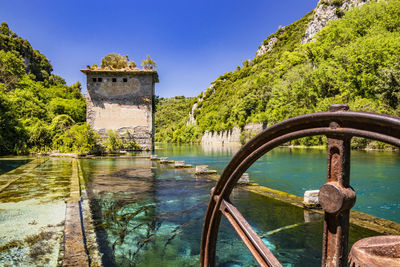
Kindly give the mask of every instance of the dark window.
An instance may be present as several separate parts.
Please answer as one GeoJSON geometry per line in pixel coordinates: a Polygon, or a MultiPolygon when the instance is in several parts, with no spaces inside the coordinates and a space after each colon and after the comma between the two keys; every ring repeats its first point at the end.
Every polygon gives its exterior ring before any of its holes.
{"type": "Polygon", "coordinates": [[[102,78],[98,78],[98,82],[102,82],[102,78]]]}
{"type": "Polygon", "coordinates": [[[123,78],[123,82],[127,82],[127,78],[123,78]]]}
{"type": "Polygon", "coordinates": [[[116,82],[118,80],[116,78],[112,78],[112,82],[116,82]]]}
{"type": "Polygon", "coordinates": [[[95,82],[96,82],[97,79],[96,78],[92,78],[92,81],[95,82]]]}

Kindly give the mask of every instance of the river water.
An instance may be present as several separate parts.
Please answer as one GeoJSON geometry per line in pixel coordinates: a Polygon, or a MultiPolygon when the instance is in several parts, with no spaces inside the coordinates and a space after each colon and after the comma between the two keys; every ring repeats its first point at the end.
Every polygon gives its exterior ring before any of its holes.
{"type": "MultiPolygon", "coordinates": [[[[382,151],[365,151],[351,150],[351,174],[350,183],[358,195],[353,209],[398,222],[400,223],[400,201],[398,197],[400,190],[400,152],[382,151]]],[[[306,148],[277,148],[262,157],[249,168],[250,180],[261,185],[298,195],[303,196],[305,190],[319,189],[326,181],[327,156],[326,149],[306,148]]],[[[229,161],[240,147],[235,146],[227,147],[191,145],[178,145],[158,144],[156,152],[158,156],[165,156],[175,160],[184,160],[189,164],[197,165],[205,164],[221,173],[229,161]]]]}
{"type": "MultiPolygon", "coordinates": [[[[195,176],[192,170],[177,169],[138,157],[107,157],[99,159],[79,159],[85,181],[87,193],[85,198],[89,199],[97,238],[104,266],[199,266],[199,249],[204,216],[210,195],[210,190],[216,182],[195,176]]],[[[55,266],[65,210],[64,200],[68,197],[71,168],[71,159],[50,159],[33,169],[24,171],[21,177],[0,193],[0,222],[1,226],[0,253],[0,264],[18,265],[39,263],[44,266],[55,266]],[[42,236],[47,233],[40,246],[46,250],[30,245],[31,239],[42,236]],[[47,249],[50,245],[55,249],[47,249]]],[[[320,266],[322,242],[322,220],[317,217],[310,220],[310,215],[302,209],[240,189],[235,189],[231,196],[232,201],[278,259],[286,266],[320,266]]],[[[355,209],[400,222],[398,195],[400,178],[400,158],[398,152],[378,152],[352,151],[351,184],[357,192],[357,202],[355,209]]],[[[318,189],[326,180],[326,153],[324,149],[300,149],[278,148],[258,160],[248,171],[251,181],[273,188],[300,195],[309,189],[318,189]]],[[[206,164],[220,173],[239,147],[204,147],[197,145],[176,145],[158,144],[155,154],[177,160],[185,160],[187,164],[198,165],[206,164]]],[[[219,231],[217,249],[217,266],[258,266],[229,223],[223,219],[219,231]]],[[[359,239],[378,234],[351,224],[350,233],[350,246],[359,239]]],[[[11,158],[0,161],[0,170],[5,172],[25,162],[11,158]]]]}
{"type": "MultiPolygon", "coordinates": [[[[144,159],[136,158],[106,158],[94,160],[88,159],[80,160],[87,182],[87,189],[101,250],[104,255],[103,260],[107,266],[199,266],[199,249],[203,220],[209,197],[209,192],[216,182],[196,177],[191,170],[177,169],[144,159]]],[[[271,250],[285,266],[320,266],[322,239],[322,220],[310,221],[302,209],[243,190],[236,189],[230,198],[233,202],[271,250]]],[[[399,175],[399,158],[397,153],[387,152],[372,152],[352,151],[352,184],[358,193],[356,209],[387,218],[398,220],[398,208],[395,198],[399,175]]],[[[326,152],[321,149],[297,149],[279,148],[257,161],[248,172],[252,181],[274,188],[301,195],[308,189],[317,189],[324,183],[326,168],[326,152]]],[[[195,165],[206,164],[220,173],[238,148],[234,147],[205,147],[194,145],[159,145],[154,153],[160,156],[166,156],[175,160],[184,160],[189,164],[195,165]]],[[[258,266],[227,221],[223,221],[220,227],[217,249],[217,266],[258,266]]],[[[357,240],[377,233],[352,225],[350,231],[350,246],[357,240]]]]}

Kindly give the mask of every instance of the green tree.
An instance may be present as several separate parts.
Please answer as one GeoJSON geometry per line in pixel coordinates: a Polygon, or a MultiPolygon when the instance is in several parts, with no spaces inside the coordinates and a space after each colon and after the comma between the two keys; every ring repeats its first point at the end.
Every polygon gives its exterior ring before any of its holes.
{"type": "Polygon", "coordinates": [[[10,51],[6,52],[4,50],[0,50],[0,83],[3,83],[6,89],[9,90],[14,89],[18,81],[25,73],[24,65],[24,61],[20,58],[10,51]]]}
{"type": "Polygon", "coordinates": [[[12,108],[12,104],[8,101],[4,95],[5,90],[4,86],[0,83],[0,155],[10,154],[19,150],[23,149],[24,141],[26,137],[26,133],[21,124],[18,120],[12,108]]]}

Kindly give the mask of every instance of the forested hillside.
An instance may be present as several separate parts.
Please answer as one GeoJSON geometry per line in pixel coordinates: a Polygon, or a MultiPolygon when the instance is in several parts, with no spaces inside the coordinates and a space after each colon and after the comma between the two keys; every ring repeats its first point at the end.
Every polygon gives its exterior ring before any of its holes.
{"type": "MultiPolygon", "coordinates": [[[[183,142],[194,141],[194,137],[189,135],[192,131],[197,137],[205,131],[219,131],[229,129],[235,126],[243,127],[246,123],[259,122],[271,125],[288,118],[302,114],[327,110],[331,103],[348,103],[351,109],[391,114],[400,116],[400,0],[389,0],[387,1],[373,1],[345,12],[338,11],[341,19],[330,21],[316,36],[313,42],[301,44],[301,40],[313,15],[313,11],[291,25],[281,28],[265,40],[264,45],[269,45],[270,51],[245,62],[234,71],[226,73],[213,82],[210,88],[192,101],[198,104],[193,113],[196,123],[189,126],[180,121],[169,126],[171,133],[162,135],[157,141],[167,141],[163,136],[178,136],[173,140],[183,142]]],[[[298,141],[302,144],[311,145],[321,144],[323,140],[319,138],[308,138],[298,141]]],[[[318,5],[339,5],[344,1],[320,1],[318,5]]]]}
{"type": "Polygon", "coordinates": [[[84,124],[86,116],[86,105],[79,82],[71,86],[67,86],[64,79],[52,73],[52,67],[48,59],[38,51],[33,49],[28,41],[20,37],[9,29],[8,25],[4,21],[0,28],[0,154],[18,153],[48,150],[52,148],[57,149],[59,144],[65,145],[68,139],[65,135],[72,125],[76,131],[81,126],[80,132],[84,134],[84,129],[88,130],[84,124]]]}
{"type": "Polygon", "coordinates": [[[197,142],[200,137],[200,133],[196,132],[196,127],[186,125],[188,120],[188,114],[194,102],[194,98],[181,96],[178,96],[170,98],[156,98],[155,101],[156,110],[155,115],[155,142],[173,142],[177,143],[184,142],[197,142]],[[182,132],[183,129],[186,132],[182,132]]]}

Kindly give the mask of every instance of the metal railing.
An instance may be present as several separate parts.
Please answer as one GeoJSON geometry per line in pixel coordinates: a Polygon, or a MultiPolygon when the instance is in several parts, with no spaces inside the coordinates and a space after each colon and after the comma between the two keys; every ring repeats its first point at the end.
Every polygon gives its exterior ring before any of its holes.
{"type": "Polygon", "coordinates": [[[330,107],[330,111],[299,116],[286,120],[268,128],[256,136],[241,148],[234,156],[224,170],[219,180],[211,193],[211,197],[205,218],[201,244],[201,266],[215,266],[215,258],[217,238],[221,216],[224,215],[232,225],[242,240],[247,246],[260,266],[282,266],[277,259],[264,243],[237,209],[228,199],[240,176],[258,159],[269,151],[278,146],[295,139],[317,135],[325,135],[328,139],[328,151],[327,182],[320,188],[319,199],[322,208],[325,212],[324,220],[322,260],[322,266],[347,266],[348,258],[349,215],[357,196],[350,185],[350,143],[352,136],[361,137],[380,141],[400,147],[400,118],[386,115],[370,113],[349,111],[348,105],[337,104],[330,107]]]}

